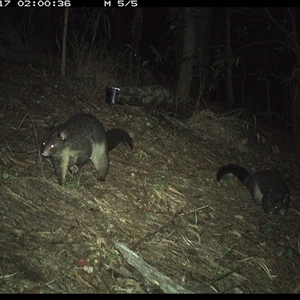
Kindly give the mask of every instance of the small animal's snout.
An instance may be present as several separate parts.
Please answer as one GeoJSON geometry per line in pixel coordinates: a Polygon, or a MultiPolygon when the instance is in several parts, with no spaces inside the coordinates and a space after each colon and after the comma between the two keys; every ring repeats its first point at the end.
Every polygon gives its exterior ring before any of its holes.
{"type": "Polygon", "coordinates": [[[46,149],[44,149],[41,153],[42,156],[44,157],[48,157],[50,154],[48,150],[46,149]]]}

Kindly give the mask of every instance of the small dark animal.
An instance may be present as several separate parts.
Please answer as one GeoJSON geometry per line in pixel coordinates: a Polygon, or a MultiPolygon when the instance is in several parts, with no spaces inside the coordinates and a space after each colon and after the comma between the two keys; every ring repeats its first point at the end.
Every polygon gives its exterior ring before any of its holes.
{"type": "Polygon", "coordinates": [[[280,212],[283,216],[286,214],[288,206],[290,199],[289,190],[285,182],[277,175],[274,172],[267,170],[260,171],[251,175],[246,168],[233,164],[229,164],[220,168],[216,175],[218,183],[225,174],[231,173],[237,177],[249,190],[252,196],[253,201],[257,204],[262,206],[265,212],[271,214],[280,212]]]}
{"type": "Polygon", "coordinates": [[[90,160],[92,161],[97,172],[97,180],[104,181],[109,168],[108,150],[111,150],[118,145],[119,142],[122,142],[132,150],[133,146],[132,140],[128,133],[121,129],[113,129],[106,132],[100,121],[95,117],[89,114],[80,113],[72,116],[65,122],[51,129],[46,135],[43,141],[41,154],[45,157],[50,157],[60,185],[62,185],[65,181],[68,170],[73,174],[76,174],[80,168],[90,160]]]}

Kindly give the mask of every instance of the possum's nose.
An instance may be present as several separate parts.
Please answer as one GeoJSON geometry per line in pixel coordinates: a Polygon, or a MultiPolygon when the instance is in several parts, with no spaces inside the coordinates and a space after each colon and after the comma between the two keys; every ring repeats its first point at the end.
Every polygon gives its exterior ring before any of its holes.
{"type": "Polygon", "coordinates": [[[51,151],[50,153],[51,148],[48,148],[46,147],[42,150],[41,155],[44,157],[49,157],[51,154],[50,155],[51,151]]]}
{"type": "Polygon", "coordinates": [[[49,154],[45,149],[42,153],[41,151],[41,155],[44,157],[47,157],[49,154]]]}

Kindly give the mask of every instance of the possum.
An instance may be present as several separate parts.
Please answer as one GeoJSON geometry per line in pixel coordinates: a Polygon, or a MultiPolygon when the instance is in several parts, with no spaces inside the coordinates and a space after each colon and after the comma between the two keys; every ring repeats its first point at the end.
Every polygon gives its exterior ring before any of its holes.
{"type": "Polygon", "coordinates": [[[266,213],[272,214],[277,213],[286,214],[290,199],[289,190],[284,180],[275,173],[269,170],[265,170],[257,172],[251,175],[247,169],[241,166],[233,164],[229,164],[220,168],[216,175],[218,183],[224,175],[230,173],[236,176],[249,190],[251,194],[254,203],[261,205],[266,213]]]}
{"type": "Polygon", "coordinates": [[[60,185],[64,184],[68,170],[73,174],[76,174],[82,166],[91,160],[97,172],[97,179],[104,182],[108,172],[109,164],[108,151],[113,149],[122,141],[131,151],[133,148],[133,143],[131,137],[125,130],[115,128],[106,132],[101,122],[95,117],[89,114],[80,113],[72,116],[66,121],[50,130],[45,136],[43,140],[41,154],[43,157],[50,158],[51,160],[60,185]]]}

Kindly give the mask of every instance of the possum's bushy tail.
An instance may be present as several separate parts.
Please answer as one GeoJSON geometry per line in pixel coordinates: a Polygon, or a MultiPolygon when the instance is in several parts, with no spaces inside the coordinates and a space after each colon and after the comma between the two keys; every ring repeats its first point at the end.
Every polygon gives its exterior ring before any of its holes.
{"type": "Polygon", "coordinates": [[[123,142],[126,146],[132,150],[133,148],[133,143],[132,139],[128,133],[125,130],[119,129],[114,128],[106,132],[106,136],[108,145],[108,150],[112,150],[113,149],[121,142],[123,142]]]}
{"type": "Polygon", "coordinates": [[[251,177],[251,175],[246,168],[240,166],[235,164],[229,164],[220,168],[218,172],[217,173],[217,181],[219,182],[222,178],[225,175],[229,173],[230,173],[236,176],[246,187],[248,186],[248,182],[251,177]]]}

